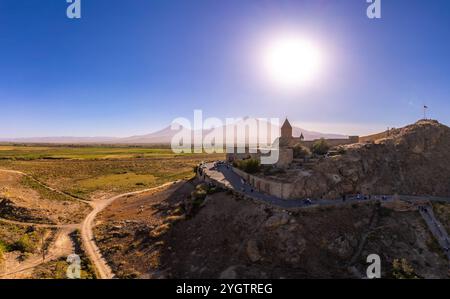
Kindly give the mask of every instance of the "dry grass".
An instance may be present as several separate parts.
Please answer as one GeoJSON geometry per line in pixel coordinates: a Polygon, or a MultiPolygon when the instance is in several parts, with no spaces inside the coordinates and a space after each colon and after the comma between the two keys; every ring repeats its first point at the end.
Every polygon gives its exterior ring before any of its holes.
{"type": "Polygon", "coordinates": [[[0,171],[0,201],[6,200],[8,206],[2,205],[0,217],[6,219],[25,222],[56,224],[79,223],[91,209],[88,204],[79,201],[67,195],[59,193],[49,189],[27,176],[19,174],[0,171]]]}
{"type": "Polygon", "coordinates": [[[168,149],[143,148],[87,147],[78,148],[62,147],[9,147],[0,146],[0,168],[18,170],[27,173],[53,187],[79,198],[88,199],[154,187],[170,181],[193,177],[193,167],[201,161],[224,159],[222,154],[211,155],[205,154],[174,154],[168,149]]]}

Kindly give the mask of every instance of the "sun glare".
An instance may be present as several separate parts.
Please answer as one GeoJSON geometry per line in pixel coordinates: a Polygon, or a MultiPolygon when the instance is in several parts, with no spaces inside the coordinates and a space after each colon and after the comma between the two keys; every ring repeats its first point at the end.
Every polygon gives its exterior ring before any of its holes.
{"type": "Polygon", "coordinates": [[[311,82],[318,74],[321,68],[323,60],[321,52],[312,42],[297,36],[284,36],[272,40],[264,49],[263,61],[264,71],[274,83],[283,88],[295,88],[302,87],[311,82]]]}

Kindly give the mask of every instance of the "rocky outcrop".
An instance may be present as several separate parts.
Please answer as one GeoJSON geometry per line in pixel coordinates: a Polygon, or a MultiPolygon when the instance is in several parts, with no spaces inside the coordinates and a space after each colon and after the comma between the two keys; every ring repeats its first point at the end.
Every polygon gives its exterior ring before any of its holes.
{"type": "Polygon", "coordinates": [[[439,248],[432,245],[432,238],[416,209],[401,209],[397,211],[397,207],[386,204],[379,205],[373,202],[366,202],[329,207],[285,210],[251,201],[239,199],[225,193],[210,195],[208,202],[194,217],[173,226],[164,241],[166,247],[171,250],[164,250],[161,259],[161,265],[170,273],[169,277],[181,278],[356,278],[355,273],[366,273],[366,259],[368,255],[375,253],[382,256],[382,277],[391,278],[394,259],[405,258],[411,264],[419,277],[446,278],[448,262],[439,248]],[[350,263],[356,272],[348,271],[350,263]]]}
{"type": "MultiPolygon", "coordinates": [[[[181,196],[175,201],[160,201],[145,199],[154,208],[144,218],[136,207],[141,205],[133,201],[128,211],[123,211],[126,202],[120,202],[104,216],[106,220],[96,226],[96,241],[118,278],[126,277],[203,279],[220,278],[224,279],[279,278],[359,278],[366,273],[368,254],[378,254],[382,259],[382,278],[392,278],[394,260],[405,259],[419,277],[430,278],[447,278],[448,262],[441,248],[433,243],[433,238],[415,206],[406,202],[384,202],[380,204],[370,201],[329,206],[283,209],[256,201],[244,199],[227,192],[212,193],[196,213],[166,226],[168,219],[184,200],[181,196]]],[[[448,204],[442,203],[435,213],[441,216],[443,225],[448,225],[448,204]]]]}
{"type": "Polygon", "coordinates": [[[344,194],[354,194],[358,193],[371,194],[389,194],[450,196],[450,128],[435,121],[424,120],[400,129],[391,130],[389,136],[368,144],[355,144],[342,147],[345,153],[338,156],[327,158],[318,162],[308,176],[300,176],[295,179],[295,185],[298,186],[290,197],[297,198],[311,197],[339,198],[344,194]]]}

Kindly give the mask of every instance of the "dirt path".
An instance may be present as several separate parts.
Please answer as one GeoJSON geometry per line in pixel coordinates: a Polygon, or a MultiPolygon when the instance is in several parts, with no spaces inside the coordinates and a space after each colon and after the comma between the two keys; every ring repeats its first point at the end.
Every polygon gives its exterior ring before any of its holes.
{"type": "Polygon", "coordinates": [[[0,222],[18,225],[30,225],[45,228],[57,228],[59,229],[51,246],[48,251],[44,262],[41,255],[37,254],[20,263],[14,261],[6,265],[0,275],[0,278],[12,278],[19,274],[23,274],[27,272],[31,272],[34,268],[44,263],[61,257],[70,255],[75,250],[69,235],[76,229],[80,229],[82,241],[87,255],[95,267],[97,271],[98,278],[105,279],[109,279],[115,277],[102,255],[95,242],[93,234],[93,228],[95,217],[99,213],[117,199],[122,197],[135,195],[148,192],[154,191],[175,183],[176,182],[170,182],[157,187],[118,195],[107,199],[96,201],[87,201],[72,196],[51,187],[29,175],[20,171],[0,169],[0,171],[10,173],[23,175],[28,177],[47,189],[57,193],[70,196],[76,200],[89,204],[93,209],[86,217],[83,222],[78,224],[58,225],[34,223],[22,222],[5,219],[0,218],[0,222]]]}
{"type": "Polygon", "coordinates": [[[157,187],[152,188],[139,191],[131,192],[115,196],[111,198],[103,200],[96,201],[90,203],[93,209],[91,213],[86,217],[82,224],[81,231],[81,236],[85,251],[87,255],[95,267],[97,271],[97,278],[102,279],[110,279],[114,277],[114,275],[111,269],[103,257],[100,251],[95,242],[93,231],[94,222],[96,215],[106,208],[116,200],[123,197],[136,195],[157,190],[176,183],[177,182],[169,182],[157,187]]]}

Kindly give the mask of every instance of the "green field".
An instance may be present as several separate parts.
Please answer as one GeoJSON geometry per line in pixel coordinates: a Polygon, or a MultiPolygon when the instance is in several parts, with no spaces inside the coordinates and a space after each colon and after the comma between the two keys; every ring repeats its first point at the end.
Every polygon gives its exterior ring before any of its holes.
{"type": "Polygon", "coordinates": [[[55,146],[51,147],[41,146],[18,146],[0,145],[0,160],[32,160],[45,159],[43,160],[76,159],[80,160],[89,159],[115,159],[134,158],[169,157],[174,155],[171,149],[135,147],[95,147],[81,146],[77,147],[71,146],[55,146]]]}
{"type": "Polygon", "coordinates": [[[52,187],[79,198],[90,199],[96,197],[107,196],[154,187],[170,181],[193,177],[193,167],[201,161],[210,161],[224,158],[222,154],[211,155],[205,154],[174,154],[169,148],[97,146],[28,146],[0,145],[0,169],[10,169],[24,172],[52,187]]]}

